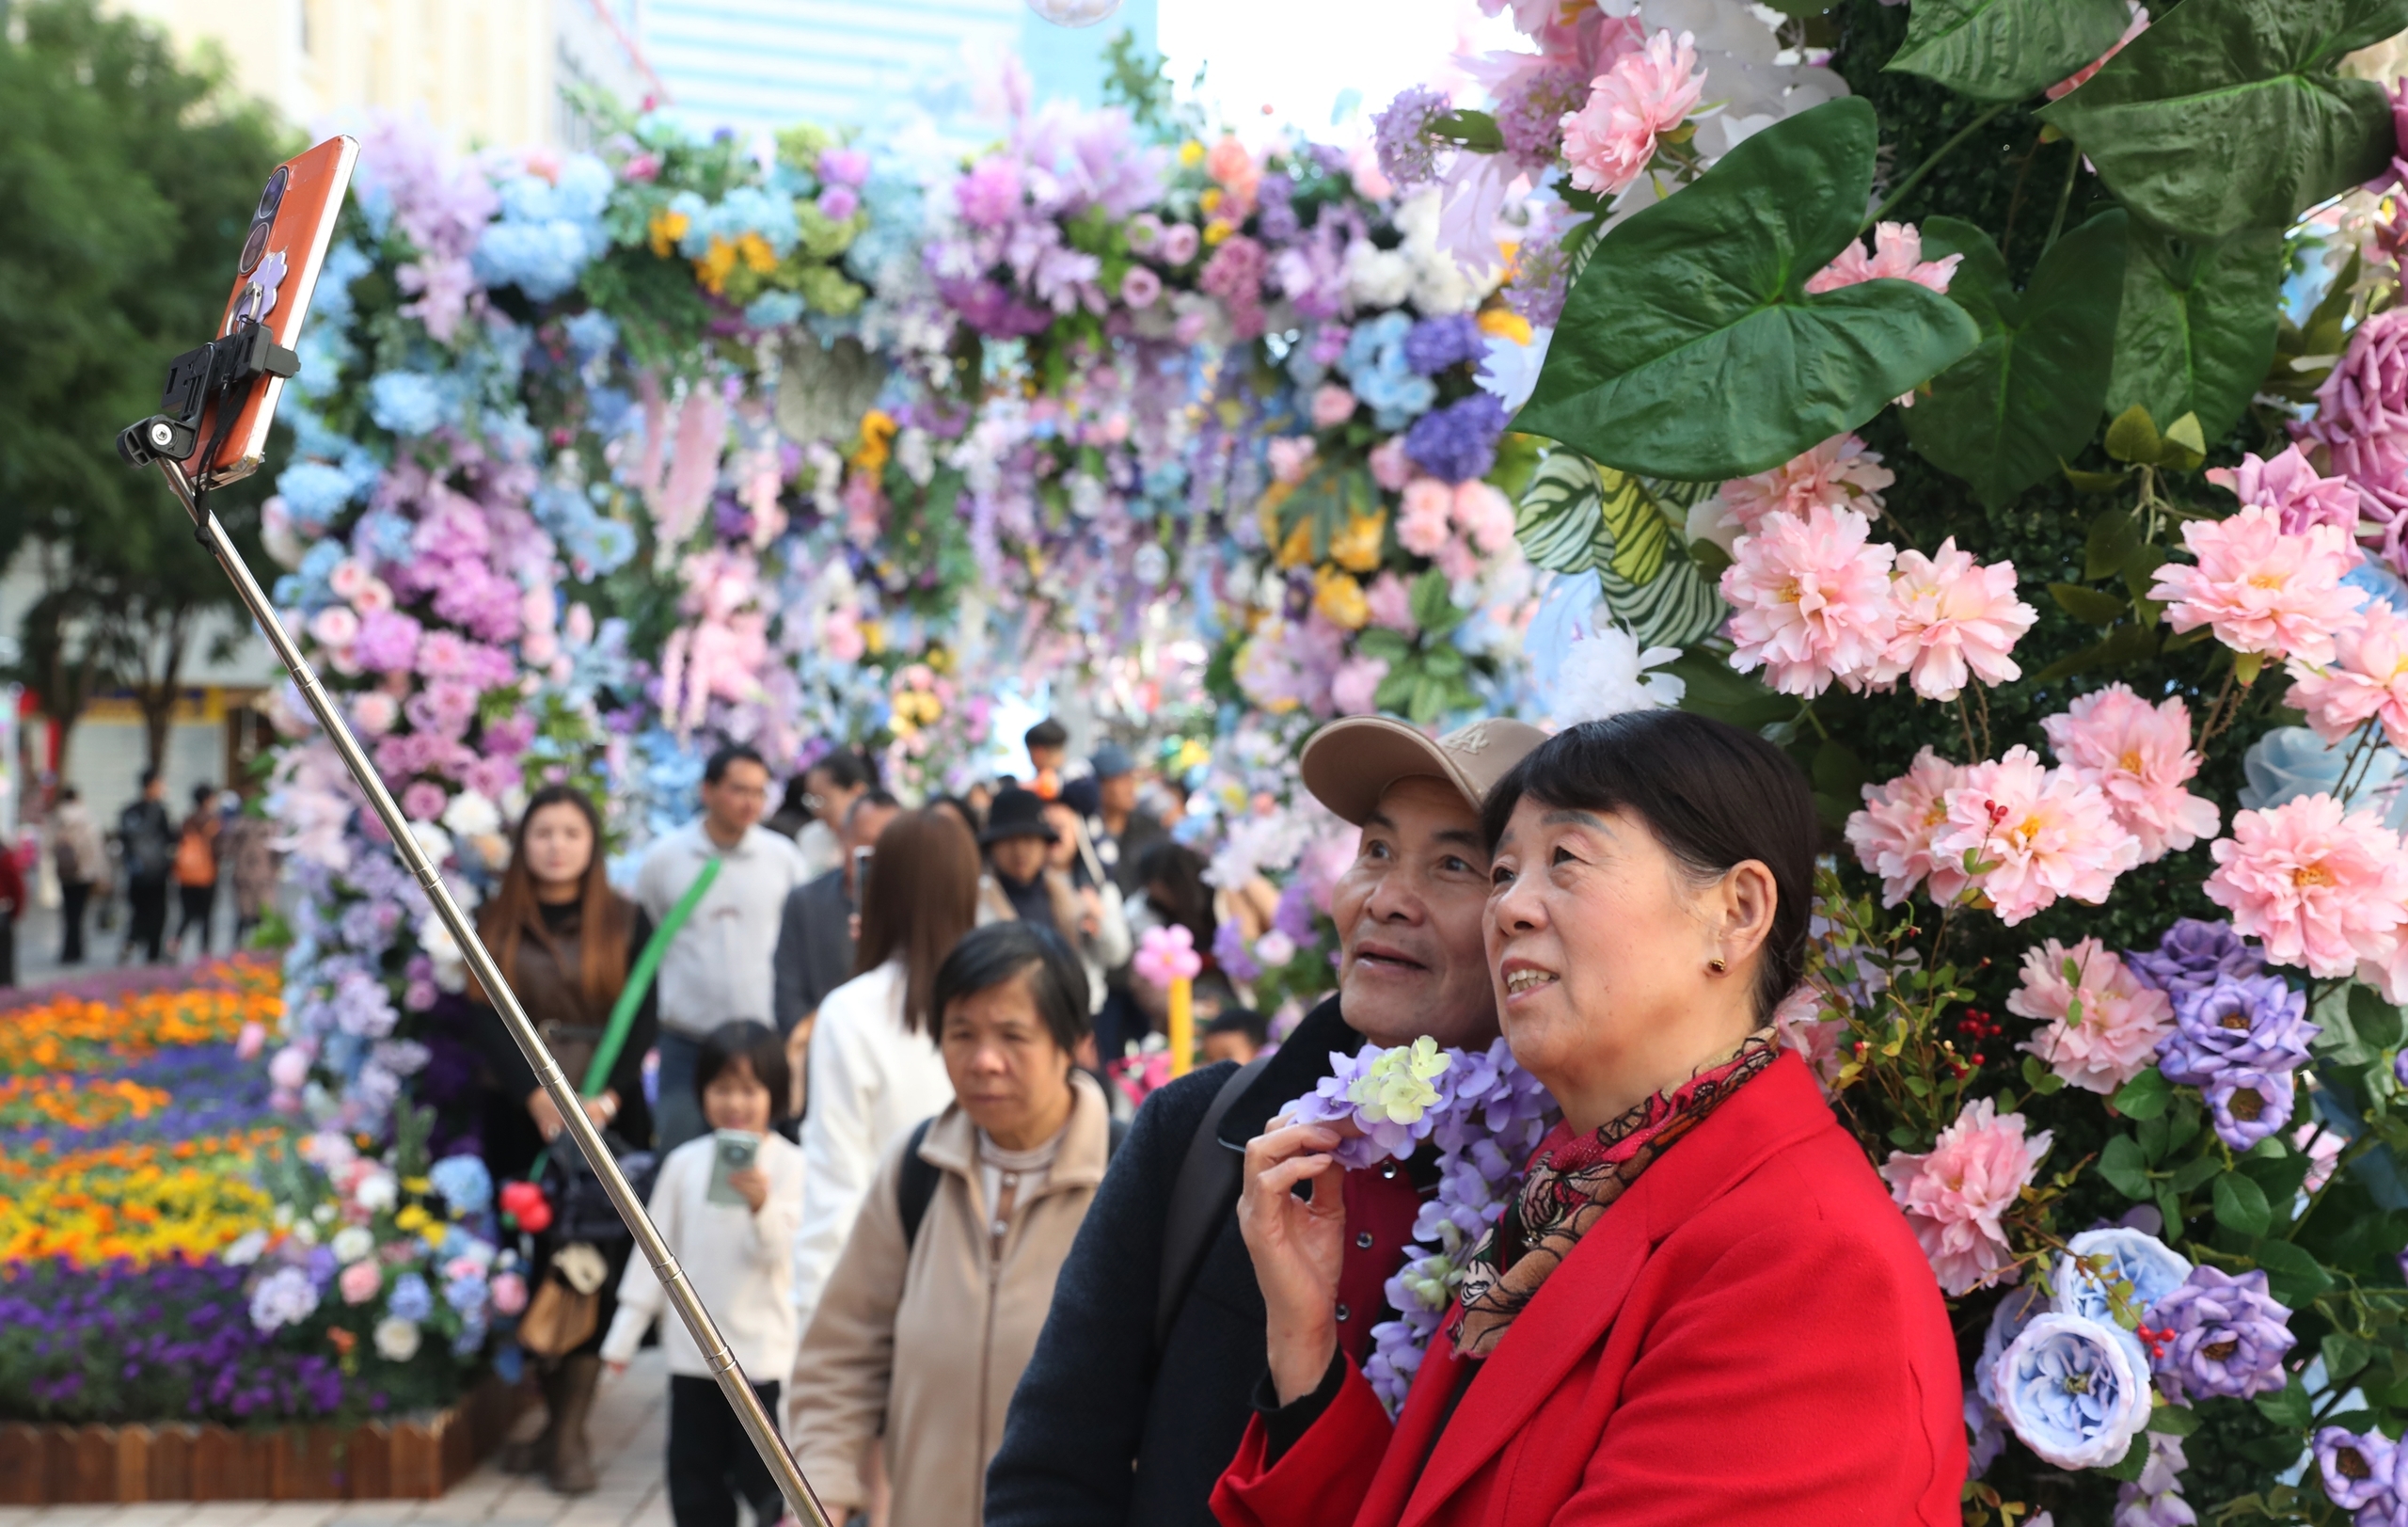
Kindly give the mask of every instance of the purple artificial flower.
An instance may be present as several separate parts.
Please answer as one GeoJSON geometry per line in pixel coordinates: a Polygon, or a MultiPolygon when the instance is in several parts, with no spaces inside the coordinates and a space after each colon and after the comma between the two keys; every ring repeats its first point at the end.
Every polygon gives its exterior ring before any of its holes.
{"type": "Polygon", "coordinates": [[[1292,204],[1294,182],[1286,172],[1273,171],[1262,176],[1258,184],[1257,228],[1262,238],[1275,244],[1284,245],[1295,239],[1302,231],[1301,220],[1292,204]]]}
{"type": "Polygon", "coordinates": [[[2305,996],[2273,975],[2219,976],[2210,984],[2192,988],[2175,998],[2176,1028],[2157,1043],[2161,1069],[2167,1079],[2180,1084],[2204,1087],[2216,1073],[2234,1065],[2258,1071],[2288,1072],[2308,1060],[2310,1043],[2322,1030],[2306,1020],[2305,996]]]}
{"type": "Polygon", "coordinates": [[[2174,923],[2162,936],[2156,951],[2126,951],[2125,964],[2140,981],[2174,996],[2212,984],[2220,977],[2242,978],[2259,974],[2264,969],[2259,952],[2234,933],[2228,921],[2182,918],[2174,923]]]}
{"type": "Polygon", "coordinates": [[[871,170],[871,159],[866,151],[853,148],[831,147],[822,151],[817,161],[817,173],[822,181],[829,183],[858,188],[865,183],[871,170]]]}
{"type": "Polygon", "coordinates": [[[1384,110],[1374,115],[1375,147],[1381,171],[1400,189],[1427,183],[1436,178],[1436,146],[1427,135],[1432,123],[1453,109],[1447,94],[1432,87],[1418,85],[1401,91],[1384,110]]]}
{"type": "Polygon", "coordinates": [[[1562,151],[1561,118],[1581,108],[1590,93],[1591,82],[1586,72],[1568,64],[1552,64],[1524,72],[1505,87],[1493,114],[1506,151],[1534,179],[1554,165],[1562,151]]]}
{"type": "Polygon", "coordinates": [[[2324,1491],[2335,1505],[2350,1511],[2390,1502],[2397,1444],[2375,1429],[2359,1436],[2338,1426],[2326,1426],[2315,1435],[2313,1450],[2324,1491]]]}
{"type": "Polygon", "coordinates": [[[350,653],[353,663],[369,673],[408,672],[414,665],[423,627],[414,618],[394,609],[374,610],[363,615],[350,653]]]}
{"type": "Polygon", "coordinates": [[[1502,402],[1484,391],[1428,412],[1413,422],[1405,437],[1406,454],[1433,476],[1455,484],[1481,478],[1495,465],[1497,446],[1508,421],[1502,402]]]}
{"type": "Polygon", "coordinates": [[[2295,1104],[2295,1090],[2290,1072],[2231,1066],[2214,1073],[2202,1090],[2217,1135],[2232,1151],[2244,1151],[2288,1127],[2295,1104]]]}
{"type": "Polygon", "coordinates": [[[1458,364],[1481,358],[1484,353],[1484,341],[1475,319],[1468,315],[1450,315],[1426,319],[1415,324],[1404,340],[1403,354],[1410,370],[1421,375],[1434,375],[1458,364]]]}
{"type": "Polygon", "coordinates": [[[1295,880],[1284,888],[1275,907],[1272,922],[1274,928],[1300,946],[1315,942],[1317,937],[1315,923],[1316,911],[1310,892],[1301,880],[1295,880]]]}
{"type": "Polygon", "coordinates": [[[1250,982],[1261,975],[1260,966],[1253,958],[1247,946],[1243,926],[1234,919],[1221,921],[1215,932],[1212,952],[1218,968],[1234,981],[1250,982]]]}
{"type": "Polygon", "coordinates": [[[2188,1467],[2181,1439],[2162,1433],[2146,1433],[2148,1451],[2139,1480],[2119,1485],[2113,1527],[2195,1527],[2196,1515],[2182,1498],[2180,1475],[2188,1467]]]}
{"type": "Polygon", "coordinates": [[[1019,165],[1009,158],[997,154],[981,161],[957,182],[955,192],[956,204],[965,221],[977,228],[998,229],[1011,221],[1021,209],[1022,185],[1019,165]]]}
{"type": "Polygon", "coordinates": [[[843,184],[832,184],[823,189],[816,200],[817,210],[832,222],[842,223],[853,216],[860,207],[860,197],[852,187],[843,184]]]}
{"type": "Polygon", "coordinates": [[[2201,1397],[2245,1397],[2284,1388],[2283,1360],[2296,1341],[2288,1325],[2291,1312],[2269,1295],[2267,1274],[2257,1269],[2236,1277],[2204,1265],[2194,1267],[2188,1280],[2149,1310],[2147,1324],[2173,1331],[2154,1363],[2161,1390],[2175,1403],[2188,1405],[2201,1397]]]}
{"type": "Polygon", "coordinates": [[[2401,565],[2404,535],[2408,535],[2408,442],[2398,423],[2408,411],[2408,310],[2394,309],[2369,317],[2352,332],[2346,352],[2319,389],[2315,420],[2296,430],[2301,438],[2326,444],[2332,469],[2360,489],[2360,514],[2381,529],[2380,555],[2396,569],[2401,565]]]}

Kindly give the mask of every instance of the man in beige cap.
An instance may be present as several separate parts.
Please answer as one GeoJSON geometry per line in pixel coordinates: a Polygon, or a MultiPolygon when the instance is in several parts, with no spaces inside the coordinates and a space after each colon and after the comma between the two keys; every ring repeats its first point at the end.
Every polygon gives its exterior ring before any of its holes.
{"type": "MultiPolygon", "coordinates": [[[[1481,928],[1490,882],[1479,807],[1487,789],[1545,738],[1537,728],[1511,720],[1483,721],[1435,740],[1400,721],[1360,716],[1327,724],[1307,740],[1299,760],[1303,785],[1328,808],[1361,830],[1355,860],[1337,884],[1331,908],[1340,939],[1339,992],[1308,1013],[1282,1047],[1242,1069],[1228,1061],[1170,1083],[1149,1097],[1114,1160],[1063,1266],[1038,1348],[1016,1391],[1001,1448],[989,1470],[986,1527],[1214,1527],[1208,1496],[1241,1440],[1262,1366],[1263,1303],[1234,1217],[1244,1148],[1276,1111],[1330,1074],[1332,1055],[1432,1036],[1444,1045],[1484,1046],[1499,1032],[1481,928]]],[[[1392,1316],[1382,1289],[1398,1271],[1434,1166],[1430,1152],[1403,1163],[1347,1173],[1344,1186],[1350,1233],[1339,1280],[1341,1344],[1358,1364],[1369,1352],[1370,1327],[1392,1316]]]]}

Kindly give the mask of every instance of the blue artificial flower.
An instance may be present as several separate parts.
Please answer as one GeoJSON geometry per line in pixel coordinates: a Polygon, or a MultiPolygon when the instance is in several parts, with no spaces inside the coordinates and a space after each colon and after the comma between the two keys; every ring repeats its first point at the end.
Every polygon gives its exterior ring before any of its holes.
{"type": "Polygon", "coordinates": [[[2001,1412],[2015,1434],[2043,1460],[2067,1470],[2097,1468],[2120,1461],[2149,1417],[2152,1400],[2145,1376],[2134,1371],[2125,1344],[2111,1330],[2087,1318],[2051,1312],[2035,1316],[2001,1355],[1993,1379],[2001,1412]]]}
{"type": "Polygon", "coordinates": [[[356,491],[351,476],[339,467],[323,462],[303,460],[287,467],[277,476],[276,487],[297,532],[309,537],[319,536],[353,500],[356,491]]]}
{"type": "Polygon", "coordinates": [[[806,305],[800,294],[782,290],[764,292],[744,310],[744,321],[751,327],[763,330],[784,327],[799,321],[805,311],[806,305]]]}
{"type": "Polygon", "coordinates": [[[371,419],[382,429],[401,437],[427,435],[446,422],[449,412],[443,389],[435,377],[413,370],[382,373],[370,382],[368,406],[371,419]]]}
{"type": "MultiPolygon", "coordinates": [[[[2285,727],[2269,730],[2244,754],[2243,766],[2247,783],[2238,792],[2239,803],[2245,809],[2266,810],[2312,794],[2337,792],[2345,765],[2364,732],[2363,728],[2330,745],[2306,727],[2285,727]]],[[[2386,790],[2400,769],[2400,755],[2387,746],[2379,746],[2361,765],[2362,781],[2345,797],[2344,804],[2352,809],[2370,808],[2384,813],[2385,825],[2397,830],[2408,823],[2408,790],[2386,790]]]]}
{"type": "Polygon", "coordinates": [[[1423,319],[1412,326],[1404,341],[1403,353],[1409,368],[1417,374],[1429,376],[1480,358],[1484,351],[1483,337],[1476,320],[1466,313],[1423,319]]]}
{"type": "Polygon", "coordinates": [[[2155,951],[2127,951],[2123,961],[2138,980],[2173,997],[2212,984],[2221,976],[2245,977],[2258,974],[2263,968],[2261,952],[2234,933],[2229,921],[2181,918],[2167,929],[2155,951]]]}
{"type": "Polygon", "coordinates": [[[431,1315],[435,1307],[434,1295],[423,1276],[415,1270],[403,1272],[395,1280],[388,1298],[388,1313],[394,1317],[412,1322],[421,1322],[431,1315]]]}
{"type": "Polygon", "coordinates": [[[311,294],[309,318],[312,332],[335,334],[347,327],[356,310],[350,288],[352,282],[374,269],[374,261],[354,242],[345,239],[331,246],[322,265],[318,283],[311,294]]]}
{"type": "Polygon", "coordinates": [[[498,222],[485,227],[471,260],[477,277],[490,286],[515,285],[535,301],[547,301],[562,295],[576,284],[589,257],[587,241],[577,225],[558,219],[536,223],[498,222]]]}
{"type": "Polygon", "coordinates": [[[2118,1282],[2130,1284],[2129,1312],[2137,1319],[2145,1318],[2150,1308],[2188,1279],[2194,1265],[2156,1237],[2135,1229],[2115,1227],[2086,1232],[2072,1237],[2057,1265],[2053,1309],[2059,1313],[2081,1316],[2112,1330],[2126,1343],[2136,1374],[2147,1372],[2147,1355],[2134,1332],[2118,1318],[2112,1291],[2118,1282]]]}
{"type": "Polygon", "coordinates": [[[475,1154],[458,1154],[435,1162],[429,1172],[430,1182],[455,1215],[473,1215],[485,1209],[492,1201],[493,1183],[484,1162],[475,1154]]]}
{"type": "Polygon", "coordinates": [[[1502,403],[1496,397],[1482,391],[1430,412],[1414,422],[1405,437],[1406,454],[1432,475],[1452,484],[1482,478],[1495,465],[1497,445],[1508,422],[1502,403]]]}
{"type": "Polygon", "coordinates": [[[2368,596],[2369,600],[2388,603],[2397,613],[2408,614],[2408,581],[2404,581],[2389,565],[2373,556],[2367,556],[2341,581],[2345,586],[2361,589],[2368,596]]]}
{"type": "Polygon", "coordinates": [[[590,309],[565,319],[562,326],[575,358],[581,364],[607,356],[616,345],[619,334],[618,326],[607,313],[597,309],[590,309]]]}

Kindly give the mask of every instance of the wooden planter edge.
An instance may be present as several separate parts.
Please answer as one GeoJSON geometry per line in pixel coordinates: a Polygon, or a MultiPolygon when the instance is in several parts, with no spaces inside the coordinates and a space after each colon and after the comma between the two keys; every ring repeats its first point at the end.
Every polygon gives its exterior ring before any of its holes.
{"type": "Polygon", "coordinates": [[[0,1424],[0,1505],[171,1502],[435,1499],[467,1477],[503,1437],[524,1405],[525,1392],[489,1375],[457,1403],[426,1418],[368,1423],[349,1428],[319,1424],[252,1432],[190,1424],[104,1425],[0,1424]]]}

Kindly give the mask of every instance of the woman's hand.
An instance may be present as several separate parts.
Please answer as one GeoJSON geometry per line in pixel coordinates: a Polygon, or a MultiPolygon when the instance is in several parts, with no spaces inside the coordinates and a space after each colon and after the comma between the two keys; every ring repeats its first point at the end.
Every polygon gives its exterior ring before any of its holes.
{"type": "Polygon", "coordinates": [[[1248,1143],[1238,1218],[1267,1308],[1266,1340],[1272,1378],[1278,1400],[1284,1406],[1320,1387],[1337,1345],[1336,1296],[1343,1255],[1345,1215],[1342,1200],[1342,1169],[1330,1153],[1343,1138],[1338,1129],[1322,1124],[1275,1126],[1248,1143]],[[1309,1199],[1297,1199],[1292,1188],[1308,1179],[1312,1185],[1309,1199]]]}
{"type": "MultiPolygon", "coordinates": [[[[548,1093],[539,1087],[528,1096],[526,1107],[542,1138],[548,1144],[556,1140],[564,1130],[564,1123],[548,1093]]],[[[615,1119],[618,1109],[615,1091],[607,1091],[595,1097],[583,1100],[584,1111],[597,1129],[605,1127],[615,1119]]]]}

